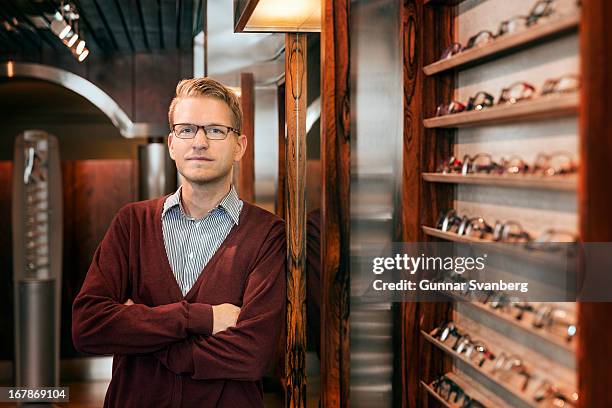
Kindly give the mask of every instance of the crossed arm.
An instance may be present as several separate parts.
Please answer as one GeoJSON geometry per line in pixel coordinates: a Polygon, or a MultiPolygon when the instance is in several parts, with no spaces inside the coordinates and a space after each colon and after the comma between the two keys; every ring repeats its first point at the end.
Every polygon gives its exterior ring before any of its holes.
{"type": "Polygon", "coordinates": [[[182,301],[165,305],[152,307],[131,302],[128,296],[128,257],[121,242],[128,242],[120,220],[116,218],[96,252],[82,288],[73,305],[73,342],[78,350],[93,354],[137,354],[152,353],[171,371],[190,376],[195,379],[210,379],[214,378],[251,380],[261,378],[275,349],[283,322],[285,291],[285,247],[284,228],[281,222],[273,226],[248,276],[241,309],[231,305],[212,305],[182,301]]]}
{"type": "MultiPolygon", "coordinates": [[[[240,312],[240,308],[232,304],[226,303],[218,305],[212,305],[213,323],[212,334],[215,334],[219,332],[235,326],[240,312]]],[[[123,305],[129,306],[135,304],[132,299],[128,299],[123,305]]],[[[209,333],[198,333],[204,335],[209,333]]]]}

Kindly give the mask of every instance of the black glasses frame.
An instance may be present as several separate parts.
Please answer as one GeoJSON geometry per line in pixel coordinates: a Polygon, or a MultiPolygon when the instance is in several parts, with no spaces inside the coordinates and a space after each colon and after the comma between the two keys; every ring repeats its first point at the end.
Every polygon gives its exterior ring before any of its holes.
{"type": "Polygon", "coordinates": [[[479,111],[485,108],[494,106],[495,102],[495,98],[490,94],[483,91],[481,91],[469,98],[466,110],[470,111],[474,110],[479,111]],[[482,101],[477,103],[479,97],[482,97],[482,101]]]}
{"type": "Polygon", "coordinates": [[[177,123],[172,125],[172,130],[175,136],[181,139],[191,139],[195,138],[199,130],[202,129],[206,137],[210,140],[222,140],[226,139],[230,131],[240,135],[240,131],[239,130],[229,126],[217,124],[201,125],[192,124],[188,123],[177,123]],[[178,126],[190,127],[193,131],[191,137],[180,136],[177,130],[178,126]],[[210,135],[212,130],[217,130],[220,128],[225,128],[225,132],[223,133],[223,137],[211,137],[210,135]]]}

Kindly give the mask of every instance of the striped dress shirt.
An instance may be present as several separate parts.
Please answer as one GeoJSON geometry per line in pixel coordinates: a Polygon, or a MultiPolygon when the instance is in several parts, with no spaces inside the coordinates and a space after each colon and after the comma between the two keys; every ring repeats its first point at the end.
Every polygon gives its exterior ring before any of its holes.
{"type": "Polygon", "coordinates": [[[205,266],[225,240],[234,225],[238,225],[243,203],[239,198],[232,184],[230,191],[223,199],[218,206],[209,211],[205,218],[197,219],[186,214],[182,206],[181,195],[182,186],[172,195],[168,197],[164,203],[162,214],[162,226],[165,249],[173,272],[184,297],[196,281],[205,266]]]}

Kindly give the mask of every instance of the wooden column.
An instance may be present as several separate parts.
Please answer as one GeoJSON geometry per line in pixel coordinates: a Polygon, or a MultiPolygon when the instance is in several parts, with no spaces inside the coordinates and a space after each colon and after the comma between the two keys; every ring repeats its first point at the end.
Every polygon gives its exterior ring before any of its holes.
{"type": "Polygon", "coordinates": [[[275,209],[278,216],[284,219],[285,217],[285,206],[286,196],[285,192],[286,186],[286,128],[285,105],[285,83],[283,82],[277,86],[278,121],[278,175],[276,196],[275,209]]]}
{"type": "MultiPolygon", "coordinates": [[[[579,209],[581,238],[583,242],[612,242],[612,190],[609,186],[610,162],[612,158],[612,122],[610,121],[612,84],[612,43],[608,28],[612,17],[612,3],[608,0],[585,0],[583,4],[580,32],[581,66],[583,81],[580,109],[580,150],[579,209]]],[[[608,407],[612,406],[610,371],[612,364],[612,356],[609,349],[612,344],[612,328],[609,324],[609,320],[612,315],[612,303],[583,303],[578,306],[579,338],[577,353],[579,390],[579,406],[583,408],[608,407]]]]}
{"type": "Polygon", "coordinates": [[[306,343],[306,278],[305,274],[306,260],[305,236],[306,228],[305,191],[306,147],[306,79],[306,67],[307,47],[305,34],[293,33],[286,35],[285,65],[286,81],[286,119],[287,127],[286,160],[286,198],[287,258],[287,322],[286,369],[286,384],[285,407],[306,407],[306,369],[305,365],[306,343]]]}
{"type": "Polygon", "coordinates": [[[321,284],[322,295],[321,310],[321,407],[349,407],[349,303],[350,295],[349,272],[349,253],[350,211],[349,206],[350,166],[350,125],[349,24],[350,0],[325,0],[322,21],[321,46],[321,151],[322,177],[321,284]]]}
{"type": "Polygon", "coordinates": [[[240,101],[243,112],[242,132],[247,138],[247,149],[238,167],[238,184],[237,188],[241,198],[249,202],[254,202],[255,198],[254,185],[255,181],[254,170],[254,137],[255,105],[254,78],[252,73],[241,73],[240,79],[241,93],[240,101]]]}
{"type": "MultiPolygon", "coordinates": [[[[421,228],[421,156],[421,141],[424,129],[421,123],[423,116],[423,53],[422,20],[423,6],[421,1],[405,0],[401,10],[401,38],[403,61],[404,111],[402,188],[399,212],[401,219],[401,230],[398,234],[403,242],[418,242],[422,239],[421,228]]],[[[395,319],[394,329],[397,347],[394,354],[394,405],[398,407],[418,407],[417,403],[422,395],[420,391],[420,363],[419,346],[421,339],[419,320],[420,306],[415,301],[397,304],[394,310],[395,319]]]]}
{"type": "MultiPolygon", "coordinates": [[[[396,234],[398,242],[421,242],[427,239],[422,232],[421,225],[434,226],[439,212],[452,207],[453,187],[449,185],[424,183],[421,177],[423,171],[433,171],[441,160],[449,156],[452,149],[452,131],[445,130],[425,129],[422,123],[423,118],[433,116],[438,102],[451,99],[454,85],[454,73],[428,78],[423,72],[423,66],[437,59],[447,45],[453,42],[453,8],[439,5],[424,5],[424,0],[404,0],[401,12],[401,39],[403,58],[404,111],[403,164],[402,187],[399,213],[402,221],[396,234]]],[[[428,381],[446,369],[450,369],[450,364],[443,352],[434,348],[422,338],[421,329],[429,331],[441,322],[449,318],[452,311],[452,303],[406,302],[397,304],[394,309],[395,323],[394,329],[395,343],[394,406],[415,408],[428,407],[429,400],[422,391],[419,384],[421,380],[428,381]]]]}

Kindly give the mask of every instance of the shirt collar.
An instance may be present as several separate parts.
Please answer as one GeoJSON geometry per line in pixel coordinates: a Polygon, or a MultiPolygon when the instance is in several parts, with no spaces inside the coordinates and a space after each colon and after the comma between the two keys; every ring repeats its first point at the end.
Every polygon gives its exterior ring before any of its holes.
{"type": "MultiPolygon", "coordinates": [[[[223,208],[229,215],[237,226],[238,226],[241,207],[241,201],[238,196],[233,183],[229,192],[225,197],[224,197],[216,208],[223,208]]],[[[162,218],[164,217],[167,211],[176,206],[179,206],[181,213],[186,216],[181,200],[181,192],[182,186],[180,186],[175,193],[167,197],[166,201],[164,203],[162,214],[162,218]]]]}

